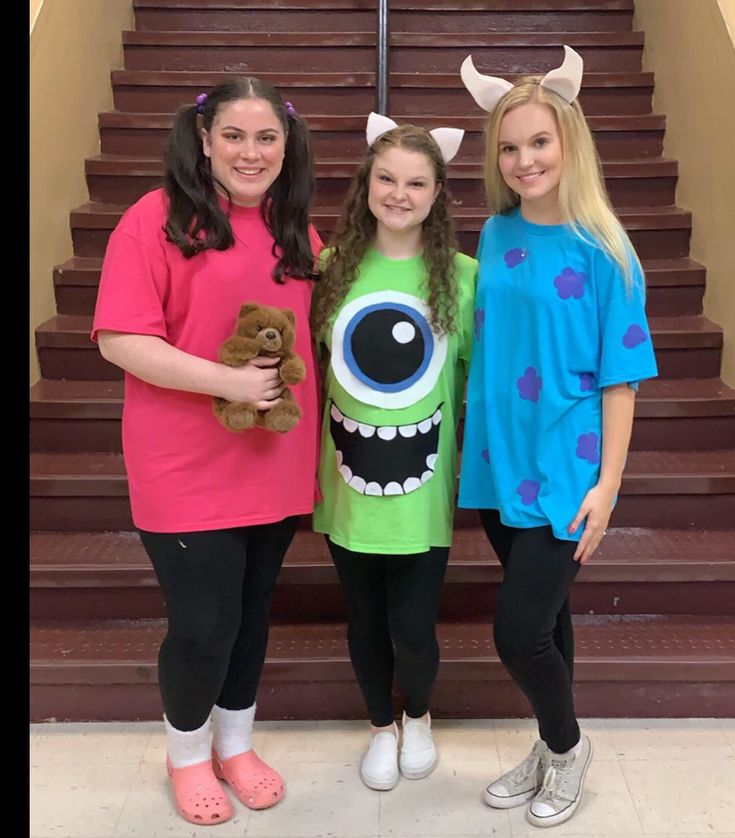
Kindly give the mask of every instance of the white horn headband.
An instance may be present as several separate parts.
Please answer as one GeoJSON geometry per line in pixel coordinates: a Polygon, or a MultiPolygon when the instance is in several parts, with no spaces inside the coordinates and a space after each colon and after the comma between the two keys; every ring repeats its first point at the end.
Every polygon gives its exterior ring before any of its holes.
{"type": "MultiPolygon", "coordinates": [[[[457,154],[464,135],[464,130],[446,127],[433,129],[429,132],[439,147],[444,162],[449,163],[457,154]]],[[[366,130],[367,143],[370,147],[381,135],[399,126],[396,122],[389,118],[372,111],[368,118],[366,130]]]]}
{"type": "MultiPolygon", "coordinates": [[[[463,83],[480,107],[489,112],[493,110],[500,100],[514,85],[504,79],[480,74],[474,66],[470,55],[462,63],[460,72],[463,83]]],[[[571,104],[578,95],[581,85],[583,70],[583,62],[579,54],[564,44],[564,60],[560,67],[550,71],[540,80],[540,85],[555,92],[571,104]]]]}

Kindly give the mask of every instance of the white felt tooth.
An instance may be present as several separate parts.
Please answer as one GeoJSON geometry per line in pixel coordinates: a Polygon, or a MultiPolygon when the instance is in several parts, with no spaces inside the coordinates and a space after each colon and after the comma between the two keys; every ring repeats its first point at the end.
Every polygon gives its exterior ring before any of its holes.
{"type": "Polygon", "coordinates": [[[422,484],[427,482],[434,475],[434,471],[428,470],[422,474],[421,479],[422,484]]]}
{"type": "Polygon", "coordinates": [[[382,426],[377,429],[377,433],[380,438],[387,441],[393,440],[396,437],[397,431],[395,426],[382,426]]]}
{"type": "Polygon", "coordinates": [[[366,485],[366,481],[362,478],[356,475],[351,478],[348,485],[352,488],[362,494],[365,492],[366,485]]]}
{"type": "Polygon", "coordinates": [[[383,493],[386,496],[395,495],[399,495],[403,494],[403,488],[398,482],[392,481],[387,484],[384,488],[383,493]]]}
{"type": "Polygon", "coordinates": [[[350,468],[346,465],[342,465],[338,469],[343,478],[345,482],[349,484],[349,482],[352,477],[352,472],[350,468]]]}
{"type": "Polygon", "coordinates": [[[418,429],[421,434],[425,434],[433,427],[432,418],[427,418],[429,419],[424,420],[418,424],[418,429]]]}
{"type": "Polygon", "coordinates": [[[344,417],[343,426],[349,433],[353,433],[357,428],[359,423],[353,419],[348,417],[344,417]]]}
{"type": "Polygon", "coordinates": [[[376,430],[375,426],[360,423],[358,427],[360,435],[365,438],[369,438],[373,436],[376,430]]]}
{"type": "Polygon", "coordinates": [[[434,453],[427,456],[425,461],[428,468],[434,470],[438,454],[434,453]]]}
{"type": "Polygon", "coordinates": [[[332,417],[335,421],[340,422],[343,420],[343,416],[336,406],[332,404],[330,411],[332,417]]]}
{"type": "Polygon", "coordinates": [[[402,437],[409,438],[414,437],[417,432],[417,427],[415,424],[399,426],[398,430],[402,437]]]}
{"type": "Polygon", "coordinates": [[[433,414],[432,419],[433,424],[436,425],[440,422],[442,417],[441,410],[442,409],[437,409],[435,413],[433,414]]]}
{"type": "Polygon", "coordinates": [[[381,486],[376,482],[369,482],[365,487],[364,495],[379,496],[383,496],[383,490],[381,486]]]}
{"type": "Polygon", "coordinates": [[[420,479],[415,477],[410,477],[404,481],[403,486],[404,492],[407,494],[421,487],[422,483],[420,479]]]}
{"type": "Polygon", "coordinates": [[[343,460],[343,453],[337,449],[336,454],[336,461],[338,469],[342,466],[343,460]]]}

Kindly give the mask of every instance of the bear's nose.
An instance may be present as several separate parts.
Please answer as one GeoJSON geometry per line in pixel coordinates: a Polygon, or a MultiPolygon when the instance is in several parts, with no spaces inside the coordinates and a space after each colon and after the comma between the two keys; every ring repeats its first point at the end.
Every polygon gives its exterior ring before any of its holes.
{"type": "Polygon", "coordinates": [[[266,331],[265,335],[267,339],[273,339],[277,336],[277,332],[273,330],[270,330],[266,331]]]}

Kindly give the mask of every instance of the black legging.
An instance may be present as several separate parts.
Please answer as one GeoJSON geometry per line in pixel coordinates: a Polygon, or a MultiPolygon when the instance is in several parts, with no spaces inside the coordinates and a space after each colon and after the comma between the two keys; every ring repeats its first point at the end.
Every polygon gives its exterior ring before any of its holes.
{"type": "Polygon", "coordinates": [[[539,735],[553,752],[562,753],[575,746],[581,737],[573,706],[572,685],[574,649],[572,622],[568,594],[581,565],[572,559],[578,543],[555,538],[549,526],[522,529],[503,526],[497,510],[480,510],[480,517],[487,536],[503,567],[504,571],[494,623],[494,640],[500,659],[529,700],[539,725],[539,735]]]}
{"type": "Polygon", "coordinates": [[[215,703],[225,709],[235,710],[250,707],[254,702],[266,652],[269,614],[272,594],[283,559],[296,531],[298,516],[271,524],[222,530],[174,534],[139,531],[143,545],[154,567],[167,609],[168,631],[159,651],[158,675],[164,711],[169,722],[178,730],[191,731],[203,725],[215,703]]]}
{"type": "Polygon", "coordinates": [[[427,553],[400,555],[355,553],[335,544],[326,539],[345,593],[348,612],[348,642],[351,659],[373,726],[388,726],[394,721],[392,694],[394,670],[403,695],[406,714],[412,718],[421,718],[429,708],[430,693],[438,670],[439,650],[436,638],[436,618],[450,548],[433,547],[427,553]]]}

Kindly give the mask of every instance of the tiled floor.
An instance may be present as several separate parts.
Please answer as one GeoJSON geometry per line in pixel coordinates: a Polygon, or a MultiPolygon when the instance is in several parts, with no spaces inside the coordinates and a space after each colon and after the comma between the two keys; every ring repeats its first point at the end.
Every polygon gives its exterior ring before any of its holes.
{"type": "MultiPolygon", "coordinates": [[[[163,765],[165,750],[161,723],[31,725],[30,742],[31,784],[31,838],[159,838],[258,836],[347,838],[351,836],[390,836],[396,838],[491,836],[498,838],[546,834],[526,823],[523,810],[493,811],[481,803],[481,791],[488,781],[523,758],[534,738],[534,725],[528,720],[481,721],[437,721],[433,723],[441,761],[432,776],[422,781],[402,780],[392,792],[368,791],[358,778],[358,762],[367,740],[366,725],[355,722],[264,722],[256,725],[255,746],[261,756],[281,771],[287,782],[287,797],[276,808],[252,813],[235,801],[236,817],[216,827],[195,827],[179,819],[173,810],[163,765]]],[[[612,720],[584,720],[583,727],[593,740],[595,756],[588,775],[583,802],[572,820],[548,832],[549,836],[675,836],[683,838],[699,835],[735,836],[735,720],[612,720]]]]}

